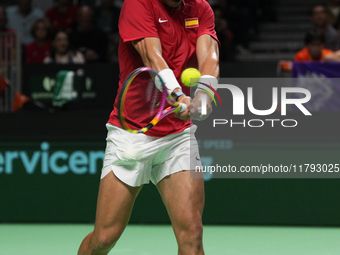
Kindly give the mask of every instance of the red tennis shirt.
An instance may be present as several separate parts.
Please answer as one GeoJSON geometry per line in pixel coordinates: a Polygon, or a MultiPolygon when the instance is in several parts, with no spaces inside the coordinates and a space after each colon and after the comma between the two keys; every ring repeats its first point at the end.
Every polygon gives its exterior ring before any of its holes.
{"type": "MultiPolygon", "coordinates": [[[[190,96],[190,88],[182,85],[180,81],[180,76],[183,70],[189,67],[197,67],[196,44],[198,37],[204,34],[208,34],[218,41],[215,30],[214,19],[214,14],[209,4],[204,0],[183,0],[183,4],[180,10],[175,10],[164,4],[159,0],[125,0],[120,15],[119,24],[120,42],[118,52],[120,68],[120,78],[118,94],[126,77],[135,69],[144,65],[139,54],[133,46],[131,41],[149,37],[156,37],[160,39],[162,47],[162,56],[174,73],[181,86],[184,93],[190,96]]],[[[136,77],[126,96],[125,107],[125,114],[126,120],[129,126],[134,129],[139,129],[148,124],[155,115],[157,109],[156,104],[160,98],[160,94],[155,87],[153,82],[149,74],[145,73],[136,77]]],[[[180,132],[191,125],[190,120],[186,121],[181,120],[171,114],[164,118],[154,127],[145,134],[159,137],[180,132]]],[[[118,117],[118,96],[114,104],[114,109],[111,114],[108,122],[114,125],[121,127],[118,117]]]]}

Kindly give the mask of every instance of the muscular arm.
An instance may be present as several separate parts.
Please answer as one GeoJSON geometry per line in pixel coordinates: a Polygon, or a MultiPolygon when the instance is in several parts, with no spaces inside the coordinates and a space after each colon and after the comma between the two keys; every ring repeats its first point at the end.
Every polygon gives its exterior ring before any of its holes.
{"type": "Polygon", "coordinates": [[[219,68],[219,53],[218,44],[216,40],[209,35],[208,34],[204,34],[197,39],[196,52],[198,61],[199,69],[202,75],[210,75],[215,77],[218,78],[220,69],[219,68]]]}
{"type": "Polygon", "coordinates": [[[155,37],[148,37],[139,40],[133,41],[132,40],[132,44],[139,53],[142,59],[145,66],[150,67],[154,69],[158,72],[164,69],[165,69],[169,68],[162,56],[162,49],[160,39],[155,37]]]}
{"type": "MultiPolygon", "coordinates": [[[[218,45],[217,41],[208,34],[204,34],[197,39],[196,52],[197,57],[198,61],[199,69],[202,75],[210,75],[218,78],[220,73],[219,64],[219,52],[218,45]]],[[[197,119],[204,120],[209,116],[212,111],[211,103],[210,100],[207,100],[207,115],[201,116],[201,114],[197,111],[197,107],[201,105],[201,96],[207,96],[207,94],[201,90],[198,90],[194,99],[193,98],[191,113],[192,118],[197,119]]]]}
{"type": "MultiPolygon", "coordinates": [[[[168,69],[169,67],[166,62],[162,56],[162,49],[160,39],[155,37],[148,37],[136,41],[132,41],[132,44],[139,53],[145,66],[150,67],[154,69],[158,72],[164,69],[168,69]]],[[[183,120],[188,120],[190,117],[190,97],[183,95],[178,99],[179,103],[187,104],[188,109],[181,113],[176,113],[175,116],[183,120]]],[[[183,90],[179,87],[173,90],[176,92],[183,90]]]]}

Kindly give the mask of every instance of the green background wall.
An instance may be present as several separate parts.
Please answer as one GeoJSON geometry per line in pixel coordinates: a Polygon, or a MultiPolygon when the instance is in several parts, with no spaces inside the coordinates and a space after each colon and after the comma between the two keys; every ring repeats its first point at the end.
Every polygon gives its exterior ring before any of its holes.
{"type": "MultiPolygon", "coordinates": [[[[340,209],[340,186],[339,179],[213,179],[206,182],[206,203],[203,221],[207,224],[251,224],[298,225],[340,225],[339,213],[340,209]]],[[[47,175],[41,172],[41,155],[32,174],[28,174],[24,168],[22,160],[17,159],[13,160],[13,174],[5,174],[5,163],[0,161],[0,213],[0,222],[94,222],[96,199],[100,175],[101,160],[97,159],[91,173],[89,173],[89,161],[77,164],[86,168],[83,174],[74,174],[71,170],[63,174],[55,174],[50,170],[47,175]]],[[[24,151],[31,161],[34,151],[42,154],[41,145],[44,141],[49,143],[48,158],[57,151],[65,151],[69,156],[76,151],[82,151],[86,156],[91,152],[104,152],[106,131],[104,125],[108,116],[108,112],[89,112],[85,111],[81,113],[64,112],[51,115],[47,113],[18,113],[14,115],[2,115],[1,119],[8,127],[6,136],[1,136],[0,153],[4,158],[5,152],[24,151]],[[44,123],[39,126],[34,123],[44,123]]],[[[237,165],[261,162],[261,157],[281,158],[283,153],[287,163],[305,162],[313,157],[316,162],[321,160],[328,162],[338,158],[339,152],[337,148],[326,151],[320,151],[317,146],[310,150],[302,149],[274,150],[259,146],[255,149],[249,149],[254,143],[239,143],[235,140],[233,149],[223,151],[201,150],[201,157],[214,156],[217,162],[237,165]]],[[[151,184],[145,185],[137,200],[131,219],[131,223],[168,223],[169,220],[156,188],[151,184]]],[[[68,159],[56,161],[60,167],[69,164],[68,159]]],[[[277,163],[286,163],[278,160],[277,163]]]]}

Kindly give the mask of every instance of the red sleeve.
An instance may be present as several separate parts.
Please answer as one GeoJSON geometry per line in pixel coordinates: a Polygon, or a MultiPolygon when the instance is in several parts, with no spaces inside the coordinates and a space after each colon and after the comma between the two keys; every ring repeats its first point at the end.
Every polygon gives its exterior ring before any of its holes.
{"type": "Polygon", "coordinates": [[[126,42],[144,38],[149,37],[159,37],[155,23],[153,15],[153,11],[149,0],[125,0],[121,12],[119,22],[119,32],[124,42],[126,42]]]}
{"type": "Polygon", "coordinates": [[[200,16],[200,22],[198,31],[197,36],[198,39],[202,34],[207,34],[211,36],[218,42],[219,46],[221,46],[216,34],[215,27],[215,22],[213,10],[211,8],[208,2],[204,0],[205,1],[202,1],[200,9],[201,9],[200,16]]]}

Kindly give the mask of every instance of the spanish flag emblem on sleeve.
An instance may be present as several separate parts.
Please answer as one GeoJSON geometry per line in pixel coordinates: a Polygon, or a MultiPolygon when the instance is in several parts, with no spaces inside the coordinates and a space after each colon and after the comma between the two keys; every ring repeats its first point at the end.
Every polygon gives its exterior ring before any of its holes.
{"type": "Polygon", "coordinates": [[[192,28],[199,27],[199,23],[198,18],[187,18],[189,19],[185,19],[185,27],[188,28],[192,28]]]}

